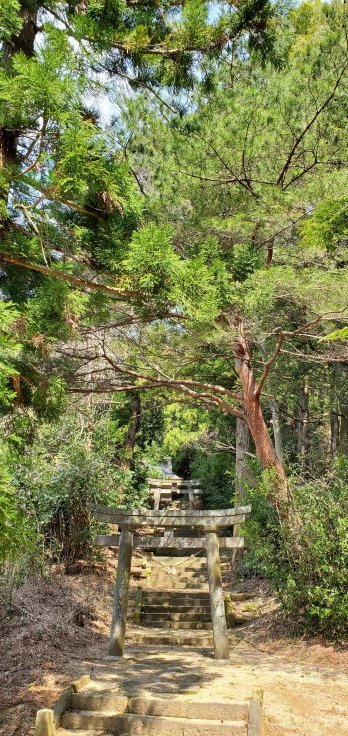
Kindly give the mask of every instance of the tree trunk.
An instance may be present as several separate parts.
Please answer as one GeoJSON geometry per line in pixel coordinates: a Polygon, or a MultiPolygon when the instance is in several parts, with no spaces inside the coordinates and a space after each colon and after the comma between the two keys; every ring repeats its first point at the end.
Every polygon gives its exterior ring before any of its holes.
{"type": "Polygon", "coordinates": [[[339,444],[339,417],[336,411],[331,410],[330,413],[330,452],[332,460],[338,452],[339,444]]]}
{"type": "Polygon", "coordinates": [[[288,516],[286,510],[289,500],[288,485],[284,469],[277,455],[264,419],[259,395],[251,362],[247,341],[244,334],[243,324],[241,320],[237,322],[238,332],[238,337],[236,341],[235,348],[237,355],[235,362],[242,388],[245,414],[248,426],[255,445],[256,453],[264,469],[275,469],[275,484],[270,489],[270,500],[274,505],[280,517],[288,516]]]}
{"type": "Polygon", "coordinates": [[[338,453],[341,454],[348,455],[348,411],[346,406],[341,411],[340,433],[340,437],[338,449],[338,453]]]}
{"type": "Polygon", "coordinates": [[[337,373],[335,364],[334,365],[329,366],[329,392],[330,414],[330,455],[332,460],[338,452],[340,434],[339,411],[337,392],[337,373]]]}
{"type": "MultiPolygon", "coordinates": [[[[283,447],[281,427],[276,399],[271,395],[268,402],[270,407],[272,417],[272,421],[274,444],[275,449],[278,459],[284,468],[284,462],[283,447]]],[[[263,340],[259,340],[258,345],[263,358],[266,362],[266,352],[264,342],[263,340]]]]}
{"type": "Polygon", "coordinates": [[[248,425],[245,421],[238,417],[236,419],[236,461],[235,484],[235,505],[243,505],[244,495],[244,481],[248,479],[248,475],[246,467],[247,454],[250,450],[250,437],[248,425]]]}
{"type": "Polygon", "coordinates": [[[120,466],[122,470],[130,470],[132,463],[137,431],[139,426],[139,422],[141,411],[141,402],[139,393],[135,393],[132,397],[130,405],[130,416],[128,428],[125,443],[124,442],[123,456],[121,460],[120,466]]]}
{"type": "Polygon", "coordinates": [[[269,401],[272,417],[272,422],[274,442],[275,449],[278,459],[284,468],[284,460],[283,447],[282,434],[278,411],[277,403],[274,397],[270,397],[269,401]]]}
{"type": "Polygon", "coordinates": [[[302,394],[298,411],[297,426],[297,446],[299,463],[303,471],[308,464],[309,442],[309,391],[308,376],[305,376],[302,394]]]}

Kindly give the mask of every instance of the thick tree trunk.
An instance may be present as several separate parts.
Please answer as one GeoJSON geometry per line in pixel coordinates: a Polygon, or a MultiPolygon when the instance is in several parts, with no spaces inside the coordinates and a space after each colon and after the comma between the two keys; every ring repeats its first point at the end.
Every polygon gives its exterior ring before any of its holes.
{"type": "Polygon", "coordinates": [[[137,431],[139,426],[139,422],[141,411],[141,402],[139,393],[135,393],[132,397],[130,407],[130,415],[129,424],[123,451],[123,457],[119,466],[124,470],[128,470],[131,468],[133,457],[137,431]]]}
{"type": "Polygon", "coordinates": [[[284,469],[277,455],[264,419],[259,395],[250,357],[247,341],[244,334],[243,324],[240,320],[237,325],[238,333],[235,348],[237,355],[235,363],[242,388],[245,414],[248,426],[255,445],[256,453],[264,469],[275,469],[275,482],[274,487],[270,489],[270,499],[276,508],[279,516],[287,516],[287,508],[289,500],[288,485],[284,469]]]}
{"type": "MultiPolygon", "coordinates": [[[[272,421],[274,444],[275,449],[278,459],[284,468],[284,462],[283,447],[281,427],[278,410],[276,399],[271,395],[268,400],[271,412],[272,417],[272,421]]],[[[259,340],[258,345],[264,361],[266,361],[266,352],[265,345],[263,340],[259,340]]]]}

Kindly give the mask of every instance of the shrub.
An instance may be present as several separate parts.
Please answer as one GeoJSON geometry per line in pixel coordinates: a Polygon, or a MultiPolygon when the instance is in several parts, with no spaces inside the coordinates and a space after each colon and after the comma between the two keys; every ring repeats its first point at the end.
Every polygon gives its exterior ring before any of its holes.
{"type": "Polygon", "coordinates": [[[30,568],[39,562],[39,541],[35,533],[35,529],[19,505],[12,479],[10,458],[7,447],[3,446],[0,452],[0,585],[6,597],[10,600],[12,588],[24,580],[30,568]]]}
{"type": "Polygon", "coordinates": [[[77,420],[68,416],[56,424],[43,424],[37,430],[35,439],[22,458],[16,474],[16,483],[20,502],[36,531],[42,537],[45,548],[52,560],[61,561],[70,564],[76,560],[91,555],[93,537],[98,526],[90,515],[88,503],[93,502],[122,506],[137,505],[141,503],[142,487],[139,472],[122,471],[115,464],[112,445],[99,446],[96,451],[77,420]]]}
{"type": "Polygon", "coordinates": [[[301,522],[289,528],[280,527],[274,513],[267,500],[267,479],[265,475],[259,487],[249,494],[253,509],[251,519],[244,525],[248,551],[243,564],[247,570],[262,573],[270,580],[284,608],[304,631],[319,633],[335,640],[343,640],[348,638],[348,459],[342,457],[337,459],[332,471],[322,480],[303,484],[296,478],[292,479],[292,491],[294,506],[301,522]]]}

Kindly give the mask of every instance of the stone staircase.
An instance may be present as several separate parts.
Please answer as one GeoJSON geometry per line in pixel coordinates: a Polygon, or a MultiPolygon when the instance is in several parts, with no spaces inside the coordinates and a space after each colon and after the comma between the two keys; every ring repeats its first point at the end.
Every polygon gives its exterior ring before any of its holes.
{"type": "MultiPolygon", "coordinates": [[[[183,590],[188,589],[195,590],[208,591],[208,583],[207,566],[205,556],[164,556],[152,556],[147,563],[147,568],[146,587],[158,591],[171,589],[172,590],[183,590]]],[[[231,562],[227,559],[221,559],[221,567],[223,580],[225,582],[231,572],[231,562]]]]}
{"type": "MultiPolygon", "coordinates": [[[[210,601],[207,570],[205,555],[184,557],[176,556],[150,556],[146,564],[147,576],[139,593],[141,602],[138,606],[137,621],[143,627],[160,628],[171,632],[175,630],[183,632],[188,631],[204,631],[208,632],[212,630],[210,601]]],[[[235,621],[233,614],[230,593],[225,593],[226,616],[229,628],[233,628],[235,621]]],[[[231,560],[222,558],[221,563],[223,579],[227,579],[231,572],[231,560]]]]}
{"type": "Polygon", "coordinates": [[[226,701],[219,702],[178,700],[174,698],[130,697],[115,693],[86,690],[72,695],[70,709],[63,714],[60,727],[56,731],[56,736],[112,736],[110,734],[145,736],[247,736],[248,726],[249,703],[226,701]]]}
{"type": "Polygon", "coordinates": [[[142,601],[140,617],[140,624],[158,628],[197,630],[202,629],[208,630],[212,628],[210,602],[209,592],[200,590],[189,591],[173,589],[168,590],[144,590],[142,596],[142,601]]]}

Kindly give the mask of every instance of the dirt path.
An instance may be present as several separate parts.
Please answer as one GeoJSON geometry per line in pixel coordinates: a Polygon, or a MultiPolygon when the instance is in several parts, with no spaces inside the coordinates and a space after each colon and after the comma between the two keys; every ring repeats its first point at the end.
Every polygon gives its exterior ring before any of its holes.
{"type": "Polygon", "coordinates": [[[160,697],[183,697],[196,700],[246,699],[256,687],[263,687],[266,727],[265,731],[268,736],[325,736],[329,733],[348,736],[348,676],[331,668],[315,665],[296,664],[279,656],[262,653],[244,642],[237,640],[232,649],[230,663],[215,662],[207,650],[160,648],[141,646],[128,646],[125,661],[112,663],[106,659],[81,662],[82,670],[91,673],[96,689],[117,688],[128,694],[143,695],[156,693],[160,697]]]}
{"type": "Polygon", "coordinates": [[[112,583],[114,574],[113,565],[108,573],[103,568],[69,576],[59,573],[27,583],[14,595],[11,612],[0,620],[1,647],[0,654],[0,736],[28,736],[32,734],[35,714],[37,708],[51,706],[67,682],[80,674],[87,672],[95,678],[107,677],[114,686],[133,687],[138,692],[170,693],[193,689],[191,698],[212,700],[249,697],[254,687],[263,687],[267,736],[323,736],[329,734],[348,736],[348,650],[317,642],[311,642],[287,636],[277,622],[276,613],[270,601],[269,614],[243,628],[233,642],[230,663],[224,664],[214,661],[210,650],[144,646],[128,644],[125,661],[112,663],[105,659],[110,621],[112,583]]]}

